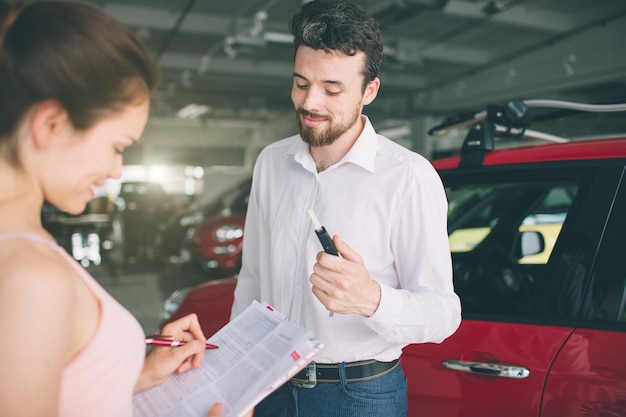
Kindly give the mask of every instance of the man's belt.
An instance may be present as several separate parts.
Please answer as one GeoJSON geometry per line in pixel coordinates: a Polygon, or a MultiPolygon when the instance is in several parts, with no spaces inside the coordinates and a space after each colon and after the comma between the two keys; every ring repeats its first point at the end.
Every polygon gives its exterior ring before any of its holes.
{"type": "MultiPolygon", "coordinates": [[[[308,366],[295,375],[290,381],[294,385],[306,388],[312,388],[318,383],[340,383],[339,364],[328,364],[311,362],[308,366]]],[[[387,374],[394,370],[399,364],[399,359],[389,362],[382,362],[374,360],[369,360],[354,362],[344,363],[347,382],[361,382],[375,379],[387,374]]]]}

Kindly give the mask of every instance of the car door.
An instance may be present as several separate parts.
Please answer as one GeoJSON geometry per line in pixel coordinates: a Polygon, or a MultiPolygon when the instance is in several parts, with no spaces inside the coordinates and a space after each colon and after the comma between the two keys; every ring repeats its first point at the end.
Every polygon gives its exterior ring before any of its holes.
{"type": "Polygon", "coordinates": [[[543,396],[541,417],[582,416],[626,416],[626,214],[626,186],[623,179],[620,192],[615,200],[605,227],[598,253],[593,262],[588,288],[588,295],[592,302],[592,314],[582,315],[579,322],[558,355],[549,373],[543,396]]]}
{"type": "MultiPolygon", "coordinates": [[[[561,288],[558,279],[567,266],[562,266],[562,256],[568,249],[566,244],[581,225],[587,227],[589,251],[594,252],[617,185],[616,169],[558,163],[469,169],[441,172],[449,199],[449,233],[453,257],[455,288],[461,299],[463,319],[458,331],[441,344],[416,344],[405,347],[402,362],[408,382],[409,416],[463,417],[494,416],[526,416],[539,415],[544,384],[553,362],[574,331],[577,317],[587,304],[583,294],[587,279],[584,274],[572,279],[566,291],[553,294],[561,288]],[[540,243],[531,251],[524,247],[527,236],[540,243]],[[592,210],[596,217],[584,219],[592,210]]],[[[592,258],[588,256],[583,262],[588,268],[592,258]]]]}

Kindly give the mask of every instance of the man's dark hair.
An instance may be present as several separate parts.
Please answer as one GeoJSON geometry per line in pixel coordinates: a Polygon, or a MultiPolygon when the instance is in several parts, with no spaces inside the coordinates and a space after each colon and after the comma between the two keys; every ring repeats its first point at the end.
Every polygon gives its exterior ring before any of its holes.
{"type": "Polygon", "coordinates": [[[289,25],[289,29],[294,36],[295,51],[300,46],[306,46],[318,50],[330,51],[335,50],[353,57],[358,51],[362,51],[367,56],[363,71],[365,79],[364,86],[377,77],[383,55],[383,42],[378,24],[367,12],[363,7],[342,0],[313,0],[302,7],[298,13],[294,15],[289,25]]]}

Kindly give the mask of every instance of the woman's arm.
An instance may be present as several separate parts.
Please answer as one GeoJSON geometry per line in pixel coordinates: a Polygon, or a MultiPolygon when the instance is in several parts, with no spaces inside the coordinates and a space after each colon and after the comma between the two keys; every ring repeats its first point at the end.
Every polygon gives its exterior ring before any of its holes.
{"type": "Polygon", "coordinates": [[[64,367],[83,346],[90,334],[80,332],[76,325],[76,320],[82,300],[78,299],[80,292],[75,283],[73,272],[64,264],[60,264],[43,251],[20,242],[15,245],[9,256],[4,250],[1,259],[2,273],[0,277],[0,333],[3,339],[0,350],[0,414],[14,416],[56,416],[59,402],[61,380],[64,367]],[[80,337],[86,335],[85,340],[80,337]]]}

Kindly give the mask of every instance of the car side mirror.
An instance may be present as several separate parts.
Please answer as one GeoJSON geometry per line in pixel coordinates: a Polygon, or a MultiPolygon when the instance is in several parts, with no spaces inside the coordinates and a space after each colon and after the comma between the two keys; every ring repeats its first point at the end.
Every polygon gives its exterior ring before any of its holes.
{"type": "Polygon", "coordinates": [[[519,240],[519,244],[520,252],[521,257],[533,255],[541,253],[545,250],[545,240],[543,236],[540,232],[536,231],[525,231],[520,234],[519,240]]]}

